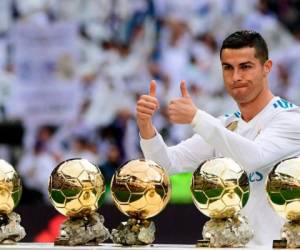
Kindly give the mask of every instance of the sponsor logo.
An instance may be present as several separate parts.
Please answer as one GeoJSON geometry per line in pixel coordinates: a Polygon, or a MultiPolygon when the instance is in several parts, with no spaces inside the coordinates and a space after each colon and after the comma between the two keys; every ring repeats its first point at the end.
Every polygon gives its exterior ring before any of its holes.
{"type": "Polygon", "coordinates": [[[248,176],[249,181],[252,182],[259,182],[263,180],[263,174],[257,171],[253,171],[255,172],[251,172],[248,176]]]}

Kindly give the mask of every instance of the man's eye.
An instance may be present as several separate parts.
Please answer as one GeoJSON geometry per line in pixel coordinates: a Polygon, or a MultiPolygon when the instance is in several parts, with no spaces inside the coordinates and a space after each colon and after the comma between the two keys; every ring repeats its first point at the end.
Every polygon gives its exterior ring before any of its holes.
{"type": "Polygon", "coordinates": [[[227,65],[224,65],[223,68],[224,70],[228,70],[232,68],[231,67],[227,65]]]}
{"type": "Polygon", "coordinates": [[[248,69],[252,67],[249,65],[242,65],[241,68],[244,69],[248,69]]]}

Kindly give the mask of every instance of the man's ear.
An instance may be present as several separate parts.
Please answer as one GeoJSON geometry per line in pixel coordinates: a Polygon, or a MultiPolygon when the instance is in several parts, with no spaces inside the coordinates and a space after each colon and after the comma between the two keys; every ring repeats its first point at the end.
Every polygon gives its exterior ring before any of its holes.
{"type": "Polygon", "coordinates": [[[270,72],[272,68],[273,63],[269,58],[266,62],[265,60],[264,67],[264,73],[266,74],[270,73],[270,72]]]}

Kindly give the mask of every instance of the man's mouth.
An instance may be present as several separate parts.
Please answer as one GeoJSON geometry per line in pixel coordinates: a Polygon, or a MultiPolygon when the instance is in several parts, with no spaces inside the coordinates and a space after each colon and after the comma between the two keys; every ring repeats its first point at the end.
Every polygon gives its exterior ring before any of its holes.
{"type": "Polygon", "coordinates": [[[239,85],[234,85],[233,84],[232,89],[244,88],[248,86],[245,84],[241,84],[239,85]]]}

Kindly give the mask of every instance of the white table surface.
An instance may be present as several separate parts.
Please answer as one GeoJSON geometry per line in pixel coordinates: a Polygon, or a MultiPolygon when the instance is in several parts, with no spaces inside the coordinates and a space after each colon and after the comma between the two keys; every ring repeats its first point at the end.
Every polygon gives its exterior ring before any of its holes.
{"type": "Polygon", "coordinates": [[[228,249],[236,250],[241,249],[246,250],[262,249],[266,250],[268,249],[272,249],[271,247],[263,246],[248,246],[244,248],[198,248],[194,245],[189,245],[167,244],[156,244],[144,246],[138,246],[126,247],[118,245],[104,243],[98,246],[55,246],[50,243],[18,243],[15,245],[0,245],[0,250],[5,249],[9,250],[14,249],[31,249],[38,250],[53,249],[58,250],[62,249],[91,250],[102,250],[106,249],[109,250],[126,249],[131,248],[129,249],[134,249],[153,250],[157,249],[166,250],[173,250],[196,249],[211,249],[215,250],[219,249],[220,250],[228,249]]]}

